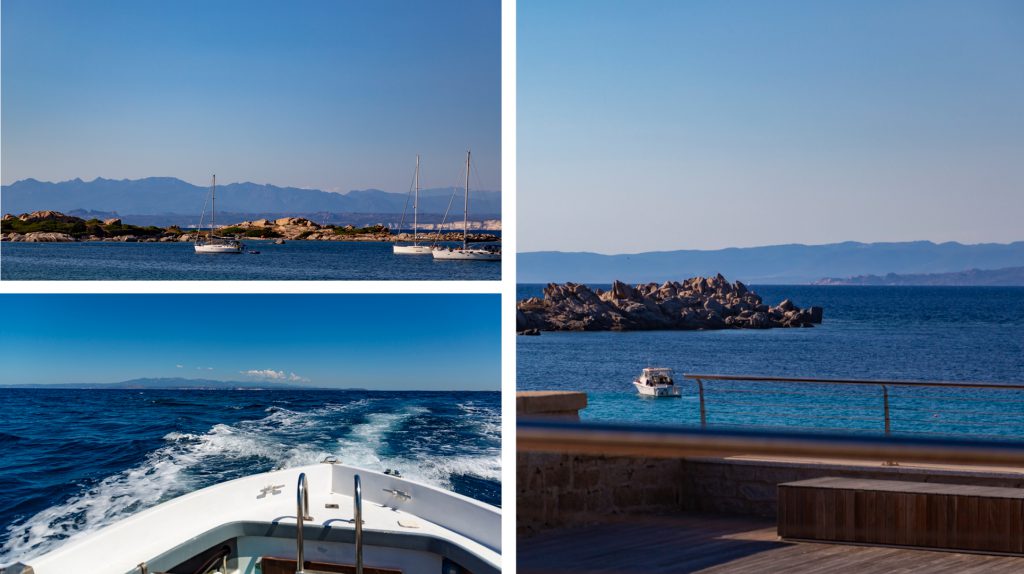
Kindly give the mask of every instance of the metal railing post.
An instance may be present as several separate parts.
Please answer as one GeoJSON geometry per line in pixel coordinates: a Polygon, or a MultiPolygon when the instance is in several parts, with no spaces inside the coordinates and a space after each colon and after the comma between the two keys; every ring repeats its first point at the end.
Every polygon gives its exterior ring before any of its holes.
{"type": "Polygon", "coordinates": [[[700,419],[701,427],[702,429],[706,428],[706,409],[704,392],[703,383],[701,379],[695,379],[698,385],[699,395],[700,419]]]}
{"type": "MultiPolygon", "coordinates": [[[[891,435],[891,421],[890,412],[889,397],[887,385],[881,385],[883,393],[884,426],[884,432],[887,437],[891,435]]],[[[885,466],[897,466],[898,464],[893,460],[887,460],[882,464],[885,466]]]]}
{"type": "Polygon", "coordinates": [[[297,484],[296,515],[297,520],[296,549],[296,574],[304,574],[304,531],[304,520],[312,520],[312,516],[309,516],[308,489],[307,479],[305,473],[300,473],[297,484]]]}
{"type": "Polygon", "coordinates": [[[356,574],[363,574],[363,552],[362,529],[362,500],[361,481],[360,477],[357,473],[354,477],[354,513],[355,535],[355,558],[356,574]]]}

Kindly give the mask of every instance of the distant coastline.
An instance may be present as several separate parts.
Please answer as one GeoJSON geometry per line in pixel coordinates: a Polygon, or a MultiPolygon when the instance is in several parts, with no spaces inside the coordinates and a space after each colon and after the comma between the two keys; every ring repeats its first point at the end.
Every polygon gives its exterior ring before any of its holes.
{"type": "Polygon", "coordinates": [[[849,285],[872,286],[997,286],[1001,287],[1024,286],[1024,266],[988,270],[976,269],[950,273],[904,274],[890,273],[882,276],[878,275],[864,275],[842,278],[825,278],[813,283],[815,285],[849,285]]]}
{"type": "Polygon", "coordinates": [[[854,278],[860,276],[960,274],[961,285],[975,284],[966,281],[989,281],[987,277],[966,270],[994,271],[1024,266],[1024,241],[1005,243],[964,244],[953,242],[937,243],[926,241],[887,243],[849,242],[819,245],[794,244],[712,250],[684,250],[611,255],[583,252],[526,252],[517,254],[517,282],[523,284],[556,282],[604,283],[613,276],[627,283],[661,282],[687,276],[710,276],[718,273],[755,285],[814,284],[825,278],[854,278]]]}
{"type": "MultiPolygon", "coordinates": [[[[5,214],[0,222],[0,241],[13,242],[68,242],[91,241],[132,242],[193,242],[197,237],[197,231],[173,226],[167,227],[130,225],[117,218],[103,220],[82,218],[55,211],[39,211],[19,215],[5,214]]],[[[388,242],[413,240],[410,233],[394,233],[386,225],[378,224],[365,227],[322,225],[302,217],[287,217],[274,220],[261,219],[217,227],[217,234],[252,239],[331,241],[369,241],[388,242]]],[[[451,231],[452,226],[446,225],[447,232],[428,232],[419,234],[420,241],[462,241],[462,231],[451,231]]],[[[472,242],[500,242],[500,235],[483,232],[469,233],[467,239],[472,242]]],[[[500,228],[500,220],[490,226],[500,228]]],[[[430,225],[434,229],[440,225],[430,225]]]]}
{"type": "Polygon", "coordinates": [[[8,384],[0,383],[0,390],[7,389],[100,390],[197,390],[292,391],[345,391],[368,392],[412,392],[435,393],[460,392],[471,393],[480,392],[489,393],[500,392],[500,389],[489,390],[485,389],[468,390],[456,389],[432,389],[428,390],[408,389],[373,389],[362,387],[330,387],[282,382],[269,383],[265,381],[229,381],[206,379],[169,378],[144,378],[108,383],[46,383],[30,384],[24,383],[8,384]]]}

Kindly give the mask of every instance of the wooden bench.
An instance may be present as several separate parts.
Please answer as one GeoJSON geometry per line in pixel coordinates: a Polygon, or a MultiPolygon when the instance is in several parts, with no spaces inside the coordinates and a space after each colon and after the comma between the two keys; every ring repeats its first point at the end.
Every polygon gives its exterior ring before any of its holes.
{"type": "Polygon", "coordinates": [[[782,538],[1019,554],[1024,553],[1024,489],[878,480],[827,477],[778,485],[778,533],[782,538]]]}

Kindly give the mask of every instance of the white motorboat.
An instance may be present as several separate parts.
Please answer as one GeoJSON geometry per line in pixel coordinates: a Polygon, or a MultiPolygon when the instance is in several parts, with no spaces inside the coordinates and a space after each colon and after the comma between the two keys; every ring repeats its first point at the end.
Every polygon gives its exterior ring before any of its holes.
{"type": "Polygon", "coordinates": [[[381,473],[350,467],[329,459],[320,464],[259,474],[222,483],[178,497],[69,542],[48,553],[7,568],[8,574],[215,574],[281,574],[327,572],[351,572],[381,574],[497,573],[501,571],[501,512],[497,508],[472,499],[400,477],[397,472],[381,473]]]}
{"type": "MultiPolygon", "coordinates": [[[[212,182],[211,191],[212,208],[211,211],[211,223],[209,235],[204,238],[197,230],[197,237],[194,243],[194,249],[197,254],[241,254],[244,246],[240,240],[230,238],[218,237],[214,235],[216,227],[215,220],[215,201],[216,177],[214,173],[212,182]]],[[[201,215],[200,227],[202,227],[202,217],[201,215]]]]}
{"type": "MultiPolygon", "coordinates": [[[[429,255],[432,251],[432,247],[428,245],[420,245],[418,239],[418,204],[420,188],[420,183],[419,179],[420,171],[420,156],[416,155],[416,160],[415,177],[413,203],[413,243],[410,245],[393,245],[393,253],[398,254],[421,255],[429,255]]],[[[404,224],[405,213],[403,211],[403,216],[399,228],[401,229],[404,224]]]]}
{"type": "Polygon", "coordinates": [[[496,246],[472,247],[467,243],[470,182],[471,153],[467,150],[464,210],[464,225],[462,247],[435,247],[432,253],[435,260],[493,261],[501,261],[501,249],[496,246]]]}
{"type": "Polygon", "coordinates": [[[668,368],[644,368],[640,376],[634,379],[633,383],[637,390],[641,395],[657,397],[681,397],[681,390],[674,383],[672,370],[668,368]]]}

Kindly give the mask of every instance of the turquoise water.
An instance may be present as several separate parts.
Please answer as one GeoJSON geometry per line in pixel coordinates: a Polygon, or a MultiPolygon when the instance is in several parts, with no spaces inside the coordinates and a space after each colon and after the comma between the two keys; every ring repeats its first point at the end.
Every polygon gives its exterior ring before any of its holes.
{"type": "Polygon", "coordinates": [[[454,261],[436,261],[430,256],[395,256],[390,243],[374,242],[290,241],[283,245],[275,245],[270,241],[245,240],[246,250],[258,250],[261,254],[219,255],[196,255],[191,243],[124,243],[102,242],[60,243],[0,243],[0,279],[9,280],[417,280],[500,280],[501,263],[454,261]]]}
{"type": "MultiPolygon", "coordinates": [[[[559,333],[517,338],[517,387],[522,390],[580,390],[588,392],[590,404],[581,417],[591,420],[696,425],[700,422],[696,384],[682,382],[682,399],[646,399],[638,396],[629,381],[645,366],[663,366],[687,373],[804,377],[1013,383],[1024,384],[1024,288],[757,286],[753,287],[771,305],[790,297],[798,306],[824,306],[824,323],[812,329],[559,333]]],[[[849,387],[712,382],[705,383],[707,423],[718,426],[881,433],[884,429],[882,391],[877,387],[849,387]]],[[[892,432],[925,435],[1024,438],[1024,391],[972,389],[958,390],[893,387],[889,389],[892,432]]],[[[519,285],[519,298],[540,295],[541,285],[519,285]]]]}

